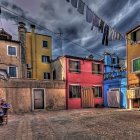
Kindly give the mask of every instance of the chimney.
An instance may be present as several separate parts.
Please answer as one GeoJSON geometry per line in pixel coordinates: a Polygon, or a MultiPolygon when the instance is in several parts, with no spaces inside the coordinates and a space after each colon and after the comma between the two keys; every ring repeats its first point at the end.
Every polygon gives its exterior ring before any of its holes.
{"type": "Polygon", "coordinates": [[[26,30],[25,23],[21,22],[19,22],[18,31],[18,37],[21,44],[20,46],[21,46],[20,54],[21,58],[21,78],[26,78],[26,55],[25,57],[26,53],[26,49],[25,51],[26,45],[26,30]]]}
{"type": "Polygon", "coordinates": [[[35,25],[31,24],[32,33],[35,33],[35,25]]]}

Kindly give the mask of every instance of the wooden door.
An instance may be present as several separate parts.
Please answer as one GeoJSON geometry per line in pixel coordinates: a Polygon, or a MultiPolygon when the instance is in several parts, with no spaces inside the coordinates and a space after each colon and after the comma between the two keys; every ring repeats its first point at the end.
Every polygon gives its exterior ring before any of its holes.
{"type": "Polygon", "coordinates": [[[93,101],[94,97],[93,99],[93,93],[92,88],[87,87],[83,87],[82,90],[82,107],[84,108],[88,108],[93,107],[93,101]]]}
{"type": "Polygon", "coordinates": [[[44,90],[42,89],[34,89],[34,109],[44,109],[44,90]]]}

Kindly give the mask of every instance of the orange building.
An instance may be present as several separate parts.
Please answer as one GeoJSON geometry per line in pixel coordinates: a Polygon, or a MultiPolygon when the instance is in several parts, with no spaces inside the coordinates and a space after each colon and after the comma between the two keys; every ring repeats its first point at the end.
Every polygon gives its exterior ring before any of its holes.
{"type": "Polygon", "coordinates": [[[127,46],[126,44],[127,50],[127,72],[128,80],[127,82],[128,86],[127,94],[128,100],[128,106],[130,109],[133,108],[139,108],[140,106],[140,25],[127,32],[126,36],[127,40],[127,46]]]}
{"type": "Polygon", "coordinates": [[[21,52],[20,47],[20,42],[15,40],[12,40],[12,36],[5,31],[4,29],[0,29],[0,71],[3,72],[7,73],[10,77],[11,78],[21,78],[21,62],[20,57],[21,59],[20,50],[21,52]]]}

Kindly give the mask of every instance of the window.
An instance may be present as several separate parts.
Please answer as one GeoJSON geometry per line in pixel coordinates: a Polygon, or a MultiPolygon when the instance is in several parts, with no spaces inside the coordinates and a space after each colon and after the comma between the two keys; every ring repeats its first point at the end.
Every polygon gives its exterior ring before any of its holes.
{"type": "Polygon", "coordinates": [[[50,63],[50,56],[48,56],[42,55],[42,62],[46,63],[50,63]]]}
{"type": "Polygon", "coordinates": [[[80,72],[80,61],[70,60],[69,62],[70,72],[80,72]]]}
{"type": "Polygon", "coordinates": [[[136,31],[131,33],[131,40],[134,42],[140,42],[140,29],[136,31]]]}
{"type": "Polygon", "coordinates": [[[81,86],[77,85],[70,85],[69,88],[69,98],[81,98],[81,86]]]}
{"type": "Polygon", "coordinates": [[[98,98],[102,98],[102,87],[98,86],[100,87],[93,87],[93,91],[94,97],[98,98]]]}
{"type": "Polygon", "coordinates": [[[115,57],[112,58],[112,63],[113,65],[117,64],[117,58],[115,57]]]}
{"type": "Polygon", "coordinates": [[[92,63],[92,73],[95,74],[102,74],[102,66],[103,65],[99,64],[92,63]]]}
{"type": "Polygon", "coordinates": [[[48,41],[43,41],[43,47],[46,48],[48,47],[48,41]]]}
{"type": "Polygon", "coordinates": [[[32,78],[32,76],[31,71],[27,71],[27,78],[32,78]]]}
{"type": "Polygon", "coordinates": [[[12,55],[14,56],[18,55],[16,53],[16,47],[8,46],[8,55],[12,55]]]}
{"type": "Polygon", "coordinates": [[[56,78],[56,70],[53,70],[53,80],[57,79],[56,78]]]}
{"type": "Polygon", "coordinates": [[[44,75],[44,79],[50,79],[50,73],[46,73],[45,71],[44,75]]]}
{"type": "Polygon", "coordinates": [[[137,72],[140,71],[140,58],[138,58],[132,61],[132,70],[133,72],[137,72]]]}
{"type": "Polygon", "coordinates": [[[8,69],[9,76],[12,77],[17,77],[17,67],[12,66],[11,65],[8,69]]]}

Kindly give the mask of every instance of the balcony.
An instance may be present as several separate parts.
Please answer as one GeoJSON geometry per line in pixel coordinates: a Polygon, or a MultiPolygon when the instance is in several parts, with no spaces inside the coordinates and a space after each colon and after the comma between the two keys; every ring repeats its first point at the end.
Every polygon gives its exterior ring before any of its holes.
{"type": "Polygon", "coordinates": [[[110,80],[120,78],[126,78],[126,70],[119,70],[117,71],[110,72],[108,73],[104,73],[104,80],[110,80]]]}
{"type": "Polygon", "coordinates": [[[127,98],[129,99],[133,99],[140,98],[140,86],[139,88],[135,88],[133,89],[127,90],[127,98]]]}

